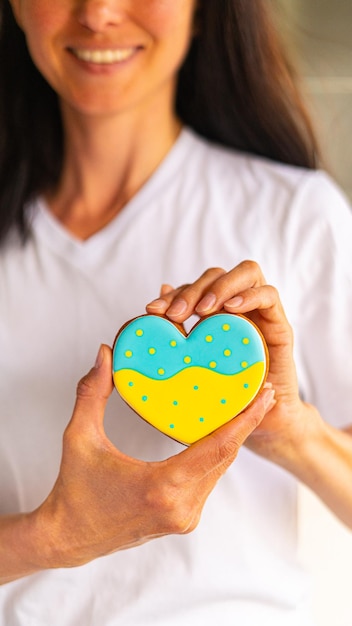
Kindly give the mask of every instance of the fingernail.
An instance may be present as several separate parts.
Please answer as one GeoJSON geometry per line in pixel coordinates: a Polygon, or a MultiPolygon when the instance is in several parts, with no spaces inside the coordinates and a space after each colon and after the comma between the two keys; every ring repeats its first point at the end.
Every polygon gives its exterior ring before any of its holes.
{"type": "Polygon", "coordinates": [[[160,295],[162,296],[167,294],[168,293],[172,292],[174,290],[172,286],[168,284],[162,284],[160,290],[160,295]]]}
{"type": "Polygon", "coordinates": [[[263,386],[264,389],[272,389],[273,386],[271,382],[266,381],[263,386]]]}
{"type": "Polygon", "coordinates": [[[211,293],[207,293],[201,300],[195,308],[196,312],[201,313],[205,312],[209,310],[214,306],[216,302],[216,298],[215,294],[211,293]]]}
{"type": "Polygon", "coordinates": [[[244,300],[242,296],[237,296],[227,301],[226,302],[225,304],[226,308],[238,308],[242,305],[244,300]]]}
{"type": "Polygon", "coordinates": [[[104,347],[100,346],[96,359],[95,364],[95,368],[100,368],[101,364],[102,366],[104,355],[103,348],[104,347]]]}
{"type": "Polygon", "coordinates": [[[267,389],[263,392],[263,396],[264,408],[267,413],[276,403],[275,396],[275,390],[271,389],[267,389]]]}
{"type": "Polygon", "coordinates": [[[178,300],[175,300],[167,311],[167,315],[171,315],[176,316],[183,314],[187,309],[187,303],[185,300],[181,299],[176,299],[178,300]]]}
{"type": "Polygon", "coordinates": [[[157,298],[159,299],[154,300],[148,304],[147,305],[148,308],[154,308],[159,309],[164,308],[167,306],[167,302],[163,299],[161,298],[157,298]]]}

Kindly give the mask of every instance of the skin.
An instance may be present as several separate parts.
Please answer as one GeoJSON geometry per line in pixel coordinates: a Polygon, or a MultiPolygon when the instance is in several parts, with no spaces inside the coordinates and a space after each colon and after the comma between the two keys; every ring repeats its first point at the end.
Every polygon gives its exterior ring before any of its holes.
{"type": "Polygon", "coordinates": [[[194,0],[132,0],[90,0],[86,1],[68,0],[55,4],[39,0],[13,0],[12,5],[19,25],[25,32],[30,53],[36,66],[60,97],[65,105],[87,115],[105,116],[132,110],[144,116],[143,107],[148,106],[149,99],[155,102],[160,101],[159,106],[172,106],[176,73],[187,51],[193,27],[194,0]],[[132,48],[131,56],[123,63],[105,65],[80,62],[72,51],[79,49],[98,50],[132,48]]]}
{"type": "Polygon", "coordinates": [[[77,566],[107,554],[141,544],[164,535],[189,533],[196,527],[205,501],[219,479],[236,457],[240,446],[274,404],[274,391],[267,387],[251,407],[215,433],[165,461],[148,463],[128,457],[115,448],[106,437],[103,426],[105,405],[113,387],[111,378],[112,354],[109,346],[101,346],[96,365],[78,384],[76,402],[72,417],[64,433],[62,460],[59,475],[50,495],[37,510],[27,514],[0,517],[0,583],[5,583],[20,577],[48,568],[77,566]]]}
{"type": "MultiPolygon", "coordinates": [[[[78,383],[76,404],[64,435],[61,467],[57,480],[46,500],[34,512],[0,517],[0,584],[44,569],[76,566],[113,552],[131,547],[170,533],[186,534],[196,527],[205,501],[220,477],[236,458],[239,448],[245,443],[255,452],[287,469],[312,488],[346,524],[352,526],[352,437],[325,425],[315,408],[300,401],[292,353],[292,332],[275,289],[267,284],[258,265],[248,260],[229,272],[217,268],[209,269],[192,284],[173,289],[170,285],[163,287],[159,298],[147,306],[147,312],[165,313],[171,320],[181,323],[195,312],[201,316],[224,309],[245,314],[257,323],[268,343],[270,358],[269,385],[251,406],[233,421],[174,457],[158,463],[145,463],[124,455],[107,440],[103,427],[105,405],[112,390],[110,347],[101,346],[95,367],[78,383]]],[[[59,95],[65,132],[65,159],[61,180],[46,198],[50,210],[68,231],[82,240],[91,236],[116,216],[150,176],[172,146],[181,128],[173,107],[176,72],[187,50],[193,32],[194,0],[70,0],[50,4],[44,0],[12,0],[17,21],[25,32],[34,62],[59,95]],[[106,67],[80,61],[71,53],[76,47],[91,50],[134,49],[127,62],[106,67]]]]}
{"type": "MultiPolygon", "coordinates": [[[[25,33],[33,60],[59,95],[65,134],[65,160],[60,184],[47,197],[48,208],[68,231],[80,239],[86,239],[111,220],[149,177],[173,144],[182,126],[173,111],[176,70],[187,50],[193,27],[194,1],[190,0],[65,0],[59,3],[49,3],[45,0],[13,0],[13,8],[18,22],[25,33]],[[72,47],[90,50],[127,49],[134,50],[126,63],[100,67],[77,60],[71,53],[72,47]]],[[[76,404],[63,438],[62,462],[57,480],[46,500],[34,512],[0,517],[0,583],[5,583],[47,568],[73,567],[118,550],[125,549],[170,533],[188,533],[197,525],[204,503],[220,477],[235,458],[241,445],[274,403],[274,390],[265,388],[255,403],[236,420],[176,456],[159,463],[145,463],[122,454],[107,439],[103,426],[105,405],[112,390],[111,365],[111,348],[102,345],[95,367],[78,383],[76,404]]]]}
{"type": "Polygon", "coordinates": [[[341,431],[332,427],[323,420],[316,408],[300,399],[293,355],[293,334],[284,312],[277,290],[267,283],[258,264],[252,261],[245,261],[229,272],[219,268],[211,268],[192,284],[174,290],[170,285],[166,287],[162,296],[147,305],[147,312],[164,314],[174,322],[183,323],[193,312],[202,317],[223,310],[243,314],[255,322],[265,337],[268,346],[270,366],[268,380],[275,390],[275,405],[245,442],[251,450],[286,469],[311,488],[346,525],[352,528],[352,427],[341,431]]]}
{"type": "Polygon", "coordinates": [[[44,0],[13,0],[12,5],[19,25],[24,30],[33,61],[59,95],[65,132],[65,162],[59,186],[46,197],[53,214],[79,239],[86,239],[108,223],[148,179],[170,149],[179,133],[181,125],[174,113],[173,104],[177,69],[187,52],[193,29],[194,0],[67,0],[57,3],[49,3],[44,0]],[[78,49],[91,50],[121,50],[132,49],[133,53],[124,63],[117,63],[107,66],[79,61],[71,51],[78,49]]]}

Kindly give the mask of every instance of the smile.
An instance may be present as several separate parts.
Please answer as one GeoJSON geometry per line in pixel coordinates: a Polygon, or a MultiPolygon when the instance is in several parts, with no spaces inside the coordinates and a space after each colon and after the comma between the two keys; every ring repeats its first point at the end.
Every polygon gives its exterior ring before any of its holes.
{"type": "Polygon", "coordinates": [[[80,60],[90,63],[101,64],[110,64],[122,62],[130,58],[135,52],[135,48],[128,48],[124,49],[116,49],[98,50],[76,49],[71,49],[72,53],[80,60]]]}

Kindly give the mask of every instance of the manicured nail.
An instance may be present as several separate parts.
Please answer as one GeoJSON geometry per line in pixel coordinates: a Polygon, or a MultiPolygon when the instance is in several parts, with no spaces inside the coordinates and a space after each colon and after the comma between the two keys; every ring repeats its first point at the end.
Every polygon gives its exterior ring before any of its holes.
{"type": "Polygon", "coordinates": [[[226,308],[238,308],[242,305],[244,300],[242,296],[237,296],[227,301],[226,302],[225,304],[226,308]]]}
{"type": "Polygon", "coordinates": [[[167,311],[167,315],[177,316],[183,314],[187,309],[187,303],[185,300],[181,299],[176,299],[178,300],[175,300],[167,311]]]}
{"type": "Polygon", "coordinates": [[[164,299],[160,298],[154,300],[147,305],[148,308],[163,309],[164,309],[167,307],[167,303],[164,299]]]}
{"type": "Polygon", "coordinates": [[[103,348],[104,347],[100,346],[96,359],[95,364],[95,368],[100,368],[101,364],[102,366],[104,355],[103,348]]]}
{"type": "Polygon", "coordinates": [[[273,385],[271,382],[266,381],[263,386],[264,389],[272,389],[273,385]]]}
{"type": "Polygon", "coordinates": [[[263,396],[264,408],[267,413],[276,403],[275,396],[275,390],[272,389],[268,389],[263,392],[263,396]]]}
{"type": "Polygon", "coordinates": [[[212,309],[216,302],[216,298],[215,294],[211,293],[207,293],[201,300],[198,304],[195,309],[197,313],[203,313],[207,311],[212,309]]]}

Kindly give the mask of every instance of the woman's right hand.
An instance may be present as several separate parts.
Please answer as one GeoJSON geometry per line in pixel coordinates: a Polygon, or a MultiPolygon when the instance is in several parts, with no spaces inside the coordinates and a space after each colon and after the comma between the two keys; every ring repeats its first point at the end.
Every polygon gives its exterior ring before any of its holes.
{"type": "Polygon", "coordinates": [[[49,496],[37,510],[25,516],[25,525],[21,524],[21,516],[7,517],[0,525],[0,582],[6,582],[41,569],[77,566],[121,549],[125,549],[164,535],[188,533],[196,527],[205,501],[219,479],[236,457],[240,447],[274,404],[272,389],[264,389],[253,404],[239,416],[212,434],[176,455],[160,462],[145,462],[126,456],[114,447],[105,434],[103,423],[105,406],[113,388],[111,375],[112,363],[111,349],[104,345],[100,350],[96,365],[78,384],[76,402],[72,417],[64,433],[62,460],[58,478],[49,496]],[[9,556],[3,541],[7,536],[14,540],[16,533],[16,522],[19,534],[26,528],[26,537],[18,537],[20,549],[17,560],[13,552],[9,556]]]}

